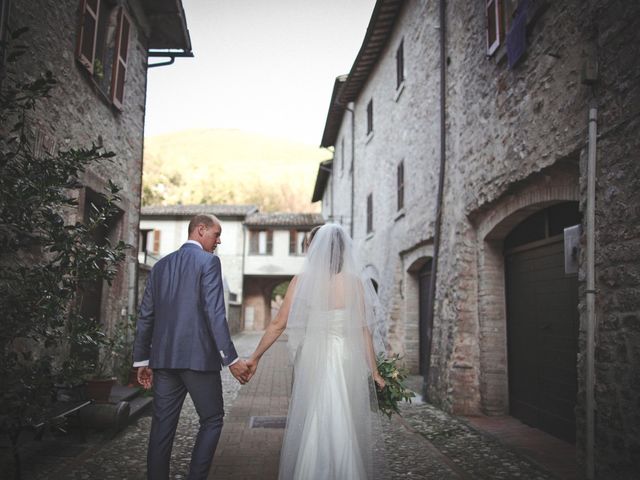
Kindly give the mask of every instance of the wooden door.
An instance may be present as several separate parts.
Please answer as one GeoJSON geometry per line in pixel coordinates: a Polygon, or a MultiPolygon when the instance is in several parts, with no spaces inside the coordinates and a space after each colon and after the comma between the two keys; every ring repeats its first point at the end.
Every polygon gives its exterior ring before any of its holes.
{"type": "Polygon", "coordinates": [[[429,261],[418,271],[419,287],[419,370],[421,375],[427,375],[430,361],[431,340],[432,332],[432,322],[430,322],[430,308],[429,289],[431,278],[431,261],[429,261]]]}
{"type": "Polygon", "coordinates": [[[562,235],[548,239],[521,246],[506,256],[508,355],[510,408],[511,414],[526,423],[571,442],[575,441],[575,410],[577,390],[578,289],[577,276],[564,274],[564,255],[562,235]]]}

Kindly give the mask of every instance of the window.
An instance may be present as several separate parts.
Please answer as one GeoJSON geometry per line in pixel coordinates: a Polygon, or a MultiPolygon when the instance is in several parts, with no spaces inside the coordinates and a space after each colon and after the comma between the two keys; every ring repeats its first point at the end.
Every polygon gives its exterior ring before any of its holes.
{"type": "Polygon", "coordinates": [[[520,0],[486,0],[487,28],[487,55],[492,55],[504,41],[513,21],[520,0]]]}
{"type": "Polygon", "coordinates": [[[367,107],[367,135],[371,134],[373,130],[373,99],[371,99],[368,104],[367,107]]]}
{"type": "Polygon", "coordinates": [[[340,156],[341,174],[344,170],[344,165],[345,145],[344,136],[341,140],[340,149],[340,156]]]}
{"type": "Polygon", "coordinates": [[[82,0],[81,9],[81,22],[77,40],[76,55],[79,62],[87,71],[98,88],[115,107],[122,111],[124,99],[131,21],[124,8],[120,6],[115,6],[107,0],[82,0]]]}
{"type": "Polygon", "coordinates": [[[3,78],[4,74],[6,50],[6,43],[8,39],[8,30],[7,26],[8,22],[9,6],[9,0],[0,0],[0,80],[3,78]]]}
{"type": "Polygon", "coordinates": [[[373,201],[372,194],[369,194],[367,198],[367,209],[366,228],[366,232],[370,234],[373,230],[373,201]]]}
{"type": "Polygon", "coordinates": [[[397,81],[396,88],[400,87],[404,81],[405,77],[404,68],[404,50],[403,45],[404,41],[402,40],[396,52],[396,79],[397,81]]]}
{"type": "Polygon", "coordinates": [[[273,250],[273,230],[250,230],[250,235],[249,254],[254,255],[271,255],[273,250]]]}
{"type": "Polygon", "coordinates": [[[302,255],[306,252],[305,245],[306,238],[308,231],[302,230],[297,230],[293,229],[288,233],[290,233],[289,252],[290,255],[302,255]]]}
{"type": "Polygon", "coordinates": [[[501,0],[487,0],[486,6],[487,18],[487,55],[492,55],[500,45],[503,36],[502,27],[502,17],[501,0]]]}
{"type": "Polygon", "coordinates": [[[401,210],[404,206],[404,161],[402,161],[398,164],[397,171],[397,210],[401,210]]]}

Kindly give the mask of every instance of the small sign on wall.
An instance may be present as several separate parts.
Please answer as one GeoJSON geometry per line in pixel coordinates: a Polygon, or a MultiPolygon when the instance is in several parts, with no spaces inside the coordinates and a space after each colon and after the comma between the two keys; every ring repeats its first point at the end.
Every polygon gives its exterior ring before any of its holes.
{"type": "Polygon", "coordinates": [[[579,261],[579,251],[580,245],[581,225],[573,225],[575,226],[568,227],[564,229],[564,254],[565,274],[574,274],[578,273],[579,261]]]}

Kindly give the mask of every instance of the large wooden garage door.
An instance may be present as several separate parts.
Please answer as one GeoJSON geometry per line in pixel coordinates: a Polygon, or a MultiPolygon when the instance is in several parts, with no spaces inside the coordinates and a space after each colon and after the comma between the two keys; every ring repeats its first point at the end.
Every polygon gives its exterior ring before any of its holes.
{"type": "Polygon", "coordinates": [[[539,213],[525,221],[504,244],[510,248],[505,252],[506,256],[508,354],[510,409],[511,414],[526,423],[569,441],[575,442],[575,408],[577,392],[577,374],[578,296],[577,275],[564,273],[564,247],[562,235],[552,235],[566,226],[576,223],[577,207],[572,204],[565,204],[539,213]],[[565,218],[553,225],[554,215],[565,218]],[[526,243],[526,236],[536,240],[526,243]]]}

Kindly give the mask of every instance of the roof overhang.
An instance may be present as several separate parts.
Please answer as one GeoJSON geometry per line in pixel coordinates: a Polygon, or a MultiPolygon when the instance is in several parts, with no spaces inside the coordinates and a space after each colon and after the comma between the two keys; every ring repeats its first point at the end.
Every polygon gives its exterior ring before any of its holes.
{"type": "Polygon", "coordinates": [[[363,42],[352,67],[344,82],[338,85],[338,78],[335,83],[321,144],[322,147],[334,146],[346,105],[356,101],[388,42],[398,16],[404,3],[404,0],[377,0],[363,42]]]}
{"type": "Polygon", "coordinates": [[[150,24],[151,29],[148,46],[150,56],[193,56],[191,41],[186,21],[182,0],[141,0],[142,5],[150,24]]]}
{"type": "Polygon", "coordinates": [[[312,198],[312,203],[322,200],[323,195],[330,175],[332,171],[333,160],[330,159],[320,162],[316,179],[316,181],[312,198]]]}

